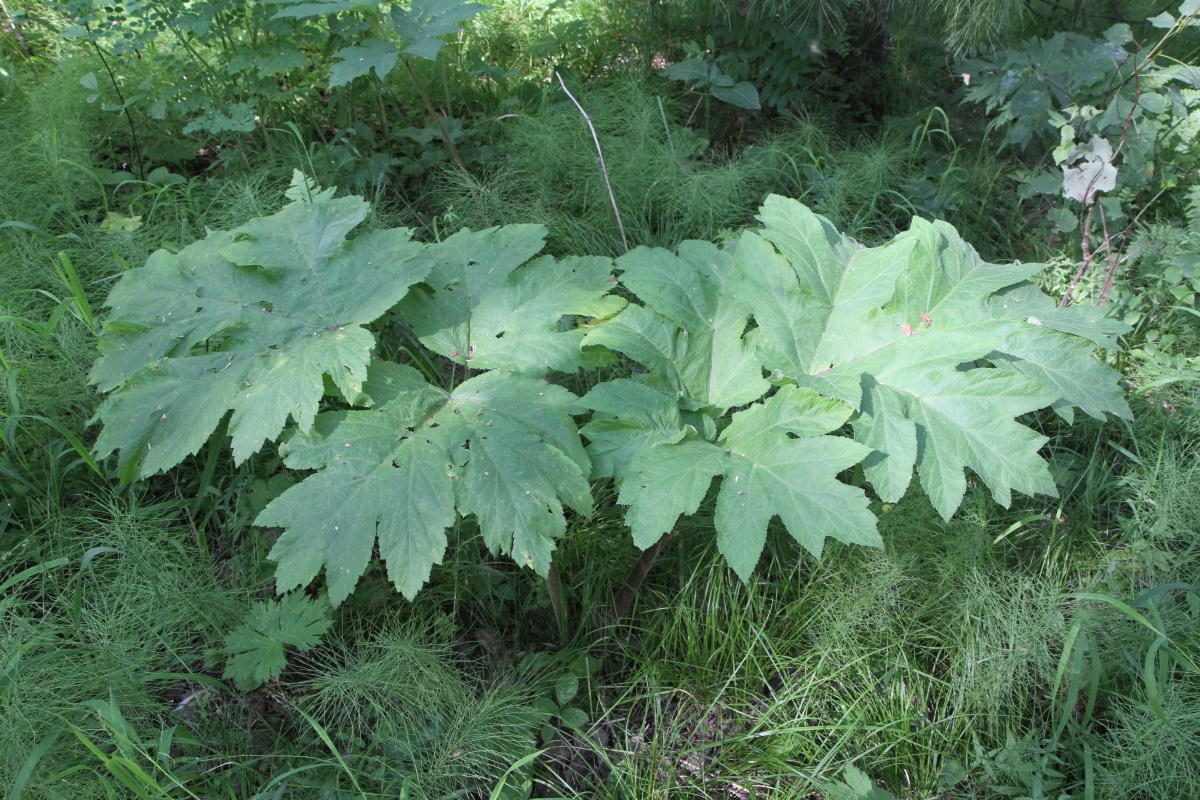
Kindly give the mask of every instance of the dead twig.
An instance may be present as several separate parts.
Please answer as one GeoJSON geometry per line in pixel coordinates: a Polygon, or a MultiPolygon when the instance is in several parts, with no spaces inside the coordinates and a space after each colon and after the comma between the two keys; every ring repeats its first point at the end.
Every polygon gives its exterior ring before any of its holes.
{"type": "Polygon", "coordinates": [[[1088,269],[1095,254],[1090,250],[1090,231],[1095,203],[1088,208],[1081,238],[1081,244],[1083,255],[1083,262],[1071,281],[1058,306],[1060,308],[1064,308],[1070,303],[1073,292],[1076,286],[1088,269]]]}
{"type": "Polygon", "coordinates": [[[1104,242],[1109,269],[1097,304],[1102,306],[1106,304],[1111,290],[1115,272],[1119,262],[1114,256],[1111,240],[1107,226],[1104,210],[1101,205],[1100,211],[1103,233],[1104,231],[1104,242]]]}
{"type": "Polygon", "coordinates": [[[630,251],[618,206],[610,182],[597,133],[589,116],[580,104],[567,88],[561,76],[555,71],[555,76],[563,90],[584,118],[591,132],[598,155],[598,159],[604,180],[612,206],[625,252],[630,251]]]}

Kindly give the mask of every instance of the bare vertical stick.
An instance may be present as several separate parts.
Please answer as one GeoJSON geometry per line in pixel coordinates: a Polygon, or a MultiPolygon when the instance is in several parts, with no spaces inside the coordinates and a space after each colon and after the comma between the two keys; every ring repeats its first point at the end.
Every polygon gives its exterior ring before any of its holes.
{"type": "Polygon", "coordinates": [[[619,209],[610,182],[597,133],[589,116],[580,104],[567,88],[561,76],[555,71],[555,75],[563,90],[584,118],[591,132],[598,155],[598,159],[619,230],[625,251],[629,252],[629,248],[619,209]]]}
{"type": "Polygon", "coordinates": [[[1107,226],[1104,210],[1101,204],[1100,211],[1107,260],[1109,269],[1098,301],[1098,305],[1106,305],[1111,291],[1114,278],[1115,271],[1120,262],[1114,257],[1112,243],[1107,226]]]}

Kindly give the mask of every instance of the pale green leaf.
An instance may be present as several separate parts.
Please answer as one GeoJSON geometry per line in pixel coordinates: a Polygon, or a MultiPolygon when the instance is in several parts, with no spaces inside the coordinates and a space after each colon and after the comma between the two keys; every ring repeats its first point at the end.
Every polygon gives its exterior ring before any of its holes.
{"type": "Polygon", "coordinates": [[[911,480],[917,457],[917,433],[915,423],[905,415],[907,404],[905,398],[893,388],[880,385],[868,377],[868,383],[862,397],[862,407],[853,424],[855,439],[874,451],[863,461],[864,473],[881,499],[886,502],[897,502],[905,493],[911,480]]]}
{"type": "Polygon", "coordinates": [[[426,256],[432,265],[424,288],[413,291],[397,309],[425,345],[450,359],[477,369],[503,369],[540,373],[550,369],[572,373],[584,363],[580,347],[588,330],[578,320],[613,316],[626,302],[608,292],[615,287],[610,260],[598,257],[554,259],[548,256],[533,258],[543,245],[545,228],[534,225],[515,225],[475,233],[464,230],[427,249],[426,256]]]}
{"type": "Polygon", "coordinates": [[[987,485],[996,501],[1007,508],[1013,489],[1029,495],[1040,493],[1053,496],[1058,494],[1046,464],[1038,452],[1047,439],[1015,421],[1013,417],[1050,405],[1057,398],[1044,385],[1022,376],[996,370],[980,369],[963,372],[949,370],[901,379],[890,374],[879,378],[910,396],[906,416],[917,425],[919,456],[917,467],[924,489],[943,518],[949,519],[961,503],[965,489],[964,467],[972,469],[987,485]]]}
{"type": "Polygon", "coordinates": [[[454,440],[440,429],[422,430],[423,436],[401,434],[425,422],[434,410],[446,402],[446,393],[425,383],[415,369],[398,365],[376,365],[369,386],[378,406],[371,412],[331,412],[319,416],[310,434],[291,435],[282,449],[287,464],[294,469],[321,469],[271,502],[256,519],[256,524],[286,528],[270,553],[277,564],[276,583],[284,589],[306,584],[325,566],[331,599],[337,604],[348,595],[367,566],[378,535],[380,551],[397,588],[411,599],[428,578],[432,565],[440,562],[446,546],[445,530],[456,520],[451,475],[462,461],[454,440]]]}
{"type": "Polygon", "coordinates": [[[731,566],[744,579],[748,579],[763,549],[769,520],[778,515],[792,536],[815,555],[821,552],[825,538],[877,546],[881,543],[863,491],[838,482],[837,474],[862,460],[871,451],[848,439],[817,434],[840,426],[850,414],[850,409],[802,388],[783,387],[771,399],[738,413],[716,444],[696,438],[649,447],[630,465],[618,501],[631,507],[627,518],[638,546],[647,547],[672,528],[679,515],[695,513],[714,476],[723,476],[716,507],[717,544],[731,566]]]}
{"type": "Polygon", "coordinates": [[[1107,414],[1130,419],[1131,412],[1119,386],[1112,378],[1112,369],[1095,357],[1093,344],[1087,340],[1052,331],[1036,331],[1025,327],[1012,332],[1005,340],[1003,352],[991,356],[990,360],[998,367],[1010,368],[1039,382],[1057,392],[1056,401],[1067,401],[1098,420],[1104,420],[1107,414]]]}
{"type": "Polygon", "coordinates": [[[686,434],[677,399],[642,383],[627,379],[618,379],[600,384],[581,399],[581,404],[596,411],[594,419],[580,430],[590,441],[587,449],[593,464],[592,478],[618,477],[618,482],[633,461],[646,449],[656,444],[680,441],[686,434]]]}
{"type": "Polygon", "coordinates": [[[463,0],[413,0],[407,10],[397,5],[392,5],[391,16],[397,34],[407,41],[405,52],[429,60],[435,60],[443,44],[441,37],[459,32],[462,23],[471,19],[489,6],[463,0]]]}
{"type": "Polygon", "coordinates": [[[645,367],[661,386],[679,394],[684,394],[683,380],[678,367],[686,358],[688,341],[677,327],[665,318],[642,306],[629,305],[616,317],[592,328],[581,343],[584,348],[604,347],[624,354],[645,367]]]}
{"type": "MultiPolygon", "coordinates": [[[[854,426],[857,440],[867,443],[880,434],[879,424],[891,424],[897,435],[888,439],[902,445],[893,453],[898,461],[888,465],[887,481],[878,491],[887,500],[898,499],[906,482],[901,474],[910,453],[907,428],[895,415],[914,422],[917,439],[917,469],[927,494],[940,513],[948,519],[960,504],[966,489],[965,467],[973,470],[989,487],[998,503],[1008,506],[1012,488],[1027,494],[1056,492],[1045,463],[1037,453],[1045,439],[1014,420],[1017,416],[1047,406],[1059,399],[1054,388],[1012,371],[984,368],[962,371],[956,368],[960,363],[984,357],[982,344],[965,336],[960,343],[965,349],[953,349],[954,342],[946,342],[944,348],[932,347],[939,339],[927,333],[901,339],[902,344],[840,367],[849,374],[860,369],[868,385],[877,384],[896,393],[868,411],[875,419],[854,426]]],[[[872,480],[881,474],[873,461],[866,476],[872,480]]]]}
{"type": "Polygon", "coordinates": [[[105,423],[93,447],[98,457],[103,457],[120,448],[119,466],[122,479],[129,481],[168,469],[201,448],[234,403],[243,387],[245,372],[242,368],[232,371],[232,359],[217,353],[180,359],[162,358],[108,397],[101,406],[98,416],[105,423]]]}
{"type": "Polygon", "coordinates": [[[736,271],[733,256],[706,242],[686,241],[673,253],[664,249],[639,247],[617,260],[617,267],[622,270],[621,281],[645,303],[645,309],[626,308],[613,322],[595,327],[583,344],[602,344],[624,352],[650,369],[661,386],[679,392],[697,404],[722,410],[755,401],[769,388],[752,345],[744,337],[750,308],[726,288],[736,271]],[[647,315],[647,310],[670,321],[675,331],[647,315]],[[645,342],[626,346],[642,330],[649,334],[645,342]],[[617,322],[611,335],[603,329],[617,322]]]}
{"type": "Polygon", "coordinates": [[[307,56],[291,43],[281,42],[276,44],[267,52],[254,60],[254,67],[259,76],[265,78],[307,67],[310,63],[307,56]]]}
{"type": "Polygon", "coordinates": [[[471,459],[464,482],[460,484],[459,511],[476,514],[486,544],[493,553],[509,553],[516,561],[543,576],[547,575],[556,541],[565,533],[564,502],[583,515],[590,514],[590,489],[586,476],[575,462],[562,452],[543,446],[536,435],[519,429],[502,426],[478,434],[471,442],[471,459]]]}
{"type": "Polygon", "coordinates": [[[895,336],[895,325],[878,311],[890,297],[914,242],[904,236],[880,248],[866,250],[842,235],[827,221],[800,204],[771,195],[759,213],[765,227],[760,235],[780,250],[777,254],[755,234],[745,234],[737,249],[741,275],[734,290],[748,301],[769,347],[787,359],[782,363],[768,365],[788,371],[816,372],[852,353],[866,352],[895,336]]]}
{"type": "Polygon", "coordinates": [[[994,318],[1023,319],[1030,324],[1089,340],[1103,349],[1120,350],[1116,337],[1130,332],[1131,326],[1120,320],[1107,316],[1105,308],[1084,304],[1073,304],[1060,309],[1056,302],[1030,283],[1022,283],[996,293],[989,299],[990,313],[994,318]]]}
{"type": "Polygon", "coordinates": [[[676,443],[665,443],[646,448],[632,463],[628,469],[619,494],[619,502],[630,507],[626,519],[636,545],[644,549],[652,545],[673,528],[680,515],[691,515],[697,511],[714,477],[724,472],[729,460],[727,453],[714,444],[700,439],[689,439],[676,443]]]}
{"type": "Polygon", "coordinates": [[[710,90],[714,96],[723,101],[737,107],[749,110],[761,110],[760,101],[758,91],[752,83],[746,81],[742,81],[728,87],[714,86],[710,90]]]}
{"type": "Polygon", "coordinates": [[[785,386],[768,401],[737,414],[718,442],[729,450],[732,464],[726,471],[715,511],[719,548],[736,572],[747,580],[760,555],[771,518],[777,515],[795,540],[819,558],[826,538],[872,546],[883,546],[864,493],[837,480],[838,473],[860,462],[870,452],[866,447],[843,437],[813,436],[811,432],[849,415],[850,409],[831,417],[829,401],[808,390],[785,386]],[[813,427],[813,416],[823,419],[824,424],[813,427]]]}
{"type": "Polygon", "coordinates": [[[909,232],[880,247],[866,249],[838,234],[832,226],[794,201],[770,197],[762,212],[764,231],[743,234],[737,253],[741,277],[732,287],[749,305],[758,327],[755,336],[763,365],[800,384],[859,409],[852,421],[855,439],[874,451],[864,462],[865,475],[885,501],[900,499],[915,467],[937,510],[948,518],[958,507],[966,490],[966,469],[980,476],[998,502],[1008,505],[1012,491],[1054,494],[1055,488],[1038,450],[1046,440],[1016,421],[1016,417],[1049,405],[1064,413],[1075,405],[1095,416],[1129,414],[1113,371],[1093,356],[1090,340],[1108,345],[1124,328],[1094,311],[1062,309],[1025,280],[1041,268],[1040,264],[988,265],[944,223],[915,219],[909,232]]]}
{"type": "Polygon", "coordinates": [[[96,415],[105,425],[95,447],[101,457],[119,449],[121,474],[126,481],[167,469],[198,449],[230,409],[235,459],[239,462],[279,435],[289,418],[308,429],[324,392],[323,376],[328,376],[346,398],[360,398],[374,339],[365,326],[391,308],[429,269],[407,229],[381,230],[347,241],[345,236],[366,217],[367,205],[359,198],[335,198],[327,190],[297,199],[274,216],[258,219],[232,232],[214,233],[174,254],[158,250],[144,267],[125,273],[109,295],[107,318],[91,380],[110,395],[96,415]]]}
{"type": "Polygon", "coordinates": [[[234,132],[239,133],[249,133],[254,131],[258,122],[256,115],[257,107],[249,102],[235,102],[209,106],[207,102],[202,113],[186,124],[181,131],[186,135],[201,132],[216,135],[234,132]]]}
{"type": "Polygon", "coordinates": [[[266,0],[266,4],[288,6],[275,14],[270,19],[294,18],[302,19],[350,11],[374,9],[377,5],[376,0],[324,0],[297,2],[293,0],[266,0]]]}
{"type": "Polygon", "coordinates": [[[386,363],[374,365],[367,391],[377,404],[372,410],[329,412],[318,416],[310,432],[293,434],[282,449],[288,467],[320,470],[276,498],[258,517],[255,524],[285,528],[269,556],[277,563],[276,583],[284,589],[308,583],[324,568],[332,602],[339,603],[353,590],[377,543],[391,579],[406,597],[413,598],[445,553],[447,530],[458,514],[476,514],[488,545],[545,574],[556,539],[565,531],[564,505],[585,516],[592,510],[588,476],[591,466],[570,415],[577,410],[577,399],[566,390],[522,374],[494,371],[472,378],[449,393],[426,383],[414,368],[386,363]]]}
{"type": "Polygon", "coordinates": [[[709,76],[709,64],[701,59],[688,58],[670,65],[660,71],[659,74],[668,79],[687,82],[693,82],[707,80],[709,76]]]}
{"type": "Polygon", "coordinates": [[[945,222],[913,218],[909,234],[916,240],[910,259],[899,258],[903,272],[897,282],[897,292],[888,310],[915,327],[923,322],[922,313],[931,317],[930,327],[954,327],[971,326],[972,317],[985,303],[989,295],[1019,284],[1044,270],[1044,264],[1015,262],[1008,264],[994,264],[986,262],[945,222]]]}

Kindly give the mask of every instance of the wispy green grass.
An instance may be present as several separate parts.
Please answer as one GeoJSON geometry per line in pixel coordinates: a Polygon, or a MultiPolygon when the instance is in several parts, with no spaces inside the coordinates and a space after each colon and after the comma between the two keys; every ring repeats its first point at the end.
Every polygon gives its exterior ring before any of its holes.
{"type": "Polygon", "coordinates": [[[355,767],[365,774],[361,780],[385,796],[404,788],[412,798],[437,798],[465,788],[491,786],[511,764],[533,751],[534,716],[522,691],[494,684],[482,687],[456,664],[448,627],[382,619],[373,632],[357,631],[352,638],[339,640],[320,649],[303,667],[310,676],[299,686],[304,696],[300,705],[350,749],[355,767]]]}
{"type": "MultiPolygon", "coordinates": [[[[992,156],[965,152],[946,130],[918,135],[931,124],[949,128],[947,116],[898,120],[882,132],[848,135],[817,113],[803,113],[780,120],[731,152],[716,149],[686,125],[689,107],[642,84],[615,80],[580,88],[580,100],[597,129],[608,177],[630,245],[671,246],[690,238],[721,241],[750,223],[767,193],[780,193],[801,199],[841,229],[868,242],[886,239],[907,228],[912,215],[949,219],[986,254],[1031,255],[1029,240],[1012,227],[998,222],[1006,213],[1018,214],[1006,163],[992,156]]],[[[537,112],[506,114],[492,124],[496,165],[471,176],[449,169],[435,179],[431,198],[444,210],[447,229],[536,221],[549,225],[551,251],[561,254],[586,252],[618,255],[624,250],[591,133],[576,108],[558,93],[549,93],[537,112]]]]}
{"type": "MultiPolygon", "coordinates": [[[[204,646],[237,619],[245,605],[240,593],[222,587],[201,566],[202,562],[180,523],[178,511],[161,505],[142,506],[127,500],[94,498],[88,509],[47,509],[47,518],[20,546],[3,554],[4,575],[14,575],[31,566],[48,565],[47,569],[15,584],[4,594],[2,621],[6,681],[0,696],[0,781],[8,787],[40,742],[70,724],[104,739],[103,728],[82,703],[113,698],[133,725],[159,728],[171,709],[162,694],[185,674],[201,668],[204,646]]],[[[89,792],[71,781],[60,785],[48,778],[88,759],[66,736],[58,747],[41,758],[29,796],[70,797],[89,792]]]]}
{"type": "MultiPolygon", "coordinates": [[[[703,155],[703,143],[676,122],[670,98],[663,98],[665,111],[660,109],[657,99],[632,82],[617,81],[601,88],[588,88],[580,99],[598,131],[611,185],[631,247],[641,244],[672,245],[686,238],[715,238],[723,228],[751,221],[754,176],[743,161],[715,161],[703,155]]],[[[477,178],[448,172],[435,196],[455,225],[476,228],[511,222],[544,221],[550,229],[550,248],[555,252],[621,253],[620,236],[592,138],[583,117],[564,98],[530,115],[514,115],[498,121],[498,166],[477,178]]]]}

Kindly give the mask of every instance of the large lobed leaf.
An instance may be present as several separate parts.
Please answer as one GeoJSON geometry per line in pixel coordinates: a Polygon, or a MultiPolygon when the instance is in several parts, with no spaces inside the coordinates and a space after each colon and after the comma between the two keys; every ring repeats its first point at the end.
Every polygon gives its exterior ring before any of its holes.
{"type": "Polygon", "coordinates": [[[456,511],[476,515],[485,541],[492,551],[511,554],[518,562],[546,575],[556,541],[565,531],[564,505],[583,515],[591,513],[590,464],[570,415],[578,410],[576,397],[565,389],[520,373],[493,371],[471,378],[449,392],[427,383],[415,368],[384,362],[373,366],[368,391],[377,404],[371,410],[330,412],[319,415],[311,431],[292,434],[282,448],[288,467],[319,470],[266,506],[255,523],[286,528],[269,556],[278,563],[276,579],[280,591],[309,582],[324,567],[331,600],[337,605],[348,595],[367,566],[376,541],[393,583],[411,599],[428,579],[432,565],[440,563],[447,544],[446,530],[456,520],[456,511]]]}
{"type": "Polygon", "coordinates": [[[392,20],[397,34],[407,42],[405,52],[429,60],[436,60],[438,52],[443,45],[442,37],[459,33],[462,23],[472,19],[489,6],[466,0],[412,0],[409,9],[405,10],[397,4],[393,4],[391,11],[392,20]]]}
{"type": "Polygon", "coordinates": [[[340,49],[333,56],[337,61],[331,66],[329,82],[330,89],[348,84],[357,78],[367,74],[373,70],[380,80],[384,79],[398,63],[399,54],[395,45],[388,41],[376,39],[365,39],[354,45],[340,49]]]}
{"type": "Polygon", "coordinates": [[[738,246],[739,279],[733,289],[753,310],[759,357],[769,370],[830,397],[841,399],[859,411],[852,420],[855,438],[875,451],[863,467],[881,499],[893,502],[905,492],[914,468],[937,510],[948,519],[963,501],[967,468],[981,477],[999,503],[1008,506],[1012,492],[1055,494],[1055,487],[1039,449],[1047,440],[1017,421],[1021,415],[1051,405],[1066,415],[1075,406],[1096,417],[1130,415],[1113,370],[1092,355],[1096,345],[1109,346],[1123,326],[1103,319],[1099,309],[1060,308],[1027,281],[1042,264],[987,264],[945,223],[915,219],[909,232],[880,247],[864,249],[797,202],[771,196],[762,209],[763,231],[744,234],[738,246]]]}
{"type": "Polygon", "coordinates": [[[799,543],[818,554],[826,537],[863,545],[881,543],[864,493],[837,481],[840,472],[858,463],[882,500],[897,501],[909,487],[914,470],[937,510],[948,519],[965,497],[968,470],[980,477],[1000,504],[1009,505],[1012,492],[1054,494],[1057,489],[1039,452],[1046,439],[1018,421],[1023,414],[1050,406],[1069,420],[1075,406],[1098,418],[1130,415],[1113,370],[1093,356],[1096,346],[1110,347],[1125,327],[1092,308],[1061,308],[1028,281],[1041,264],[988,265],[947,224],[914,219],[911,230],[881,247],[864,248],[796,201],[772,196],[761,209],[762,230],[746,233],[727,251],[703,242],[686,242],[675,252],[640,247],[618,260],[622,283],[641,301],[590,331],[582,345],[614,349],[641,365],[633,378],[602,383],[582,399],[595,415],[583,429],[596,478],[615,477],[636,544],[648,548],[683,515],[696,513],[716,477],[720,478],[715,520],[719,547],[739,575],[747,578],[762,551],[768,524],[777,515],[799,543]],[[854,439],[825,435],[849,422],[854,439]],[[770,388],[764,368],[780,388],[763,401],[770,388]]]}
{"type": "MultiPolygon", "coordinates": [[[[396,35],[404,41],[403,53],[434,61],[444,44],[443,37],[461,32],[462,24],[487,9],[486,5],[465,0],[412,0],[407,10],[397,3],[392,4],[386,17],[382,16],[378,1],[370,0],[266,0],[270,4],[286,6],[270,19],[306,19],[348,12],[364,12],[379,19],[387,19],[396,35]]],[[[399,61],[401,50],[392,42],[385,39],[368,38],[334,52],[329,81],[330,89],[343,86],[373,71],[380,80],[385,79],[399,61]]]]}
{"type": "Polygon", "coordinates": [[[317,191],[298,177],[282,212],[227,233],[214,233],[174,255],[161,251],[115,286],[93,380],[110,395],[101,408],[100,456],[118,450],[125,480],[168,468],[202,445],[228,412],[235,458],[241,461],[293,422],[281,451],[289,468],[316,471],[268,505],[255,522],[285,528],[271,553],[281,591],[307,583],[324,569],[333,603],[346,599],[378,546],[391,578],[407,597],[415,595],[446,551],[448,530],[460,515],[476,515],[487,546],[545,575],[569,508],[582,515],[591,511],[590,478],[615,477],[636,543],[646,548],[701,504],[718,477],[715,517],[719,548],[741,577],[750,576],[775,516],[806,549],[819,554],[826,538],[871,545],[881,543],[864,492],[837,479],[858,463],[882,500],[903,496],[915,471],[938,511],[948,518],[962,502],[970,470],[1006,505],[1013,491],[1053,493],[1056,489],[1038,452],[1045,439],[1019,422],[1019,416],[1048,406],[1069,420],[1075,406],[1096,417],[1130,415],[1112,370],[1093,356],[1125,329],[1088,307],[1059,308],[1027,280],[1040,265],[988,265],[945,224],[914,220],[911,231],[880,247],[865,249],[796,202],[772,196],[761,210],[764,227],[727,248],[687,241],[674,252],[639,247],[617,261],[622,283],[641,303],[615,297],[608,259],[539,257],[545,230],[529,224],[455,235],[436,245],[417,245],[401,229],[345,238],[367,213],[365,202],[317,191]],[[393,306],[424,346],[466,369],[462,383],[447,391],[406,365],[367,364],[375,341],[365,326],[393,306]],[[597,364],[610,349],[637,363],[633,377],[600,383],[581,400],[539,376],[597,364]],[[330,384],[358,410],[316,412],[330,384]],[[591,408],[584,450],[573,416],[591,408]],[[829,434],[849,424],[854,439],[829,434]]]}
{"type": "Polygon", "coordinates": [[[597,257],[569,257],[558,261],[549,256],[535,257],[544,246],[545,228],[539,225],[511,225],[478,232],[464,230],[426,249],[431,268],[420,289],[411,293],[397,309],[426,347],[451,360],[474,369],[503,369],[539,374],[552,370],[571,373],[586,363],[580,348],[587,329],[569,323],[572,319],[609,317],[624,307],[626,301],[608,292],[615,287],[610,259],[597,257]]]}
{"type": "Polygon", "coordinates": [[[216,233],[174,255],[158,252],[143,269],[128,273],[110,295],[110,315],[92,379],[111,394],[98,415],[105,425],[96,449],[101,456],[120,448],[122,472],[130,479],[170,467],[202,445],[232,408],[229,429],[238,462],[279,436],[291,418],[282,452],[289,468],[317,471],[264,508],[256,523],[285,528],[272,551],[281,591],[308,582],[324,568],[334,604],[349,595],[377,545],[397,586],[411,598],[446,551],[446,531],[460,515],[476,515],[487,546],[545,575],[556,541],[566,529],[565,505],[583,515],[591,512],[590,465],[571,414],[583,411],[573,394],[536,376],[551,370],[573,371],[590,360],[581,350],[587,320],[615,314],[626,301],[608,294],[615,284],[607,258],[539,258],[545,229],[531,225],[457,234],[434,246],[411,243],[406,230],[380,231],[346,241],[346,234],[365,217],[367,206],[358,198],[336,199],[298,179],[285,210],[228,233],[216,233]],[[367,366],[375,341],[364,325],[393,307],[429,348],[468,368],[468,377],[450,392],[431,384],[414,368],[385,362],[367,366]],[[349,404],[373,409],[317,412],[329,378],[349,404]]]}
{"type": "Polygon", "coordinates": [[[736,276],[733,255],[707,242],[687,241],[675,253],[659,248],[640,247],[615,261],[623,272],[619,281],[641,299],[645,306],[630,306],[611,321],[594,328],[581,343],[586,347],[602,346],[622,353],[647,367],[652,384],[679,395],[688,405],[721,411],[759,399],[769,387],[752,345],[742,338],[751,308],[730,290],[730,281],[736,276]]]}
{"type": "Polygon", "coordinates": [[[271,217],[257,219],[231,232],[216,232],[174,254],[164,250],[154,253],[145,266],[124,274],[107,299],[110,310],[99,345],[101,354],[91,373],[91,380],[109,395],[96,416],[105,424],[95,447],[101,458],[119,449],[120,474],[127,481],[170,468],[200,448],[228,411],[235,459],[240,462],[279,435],[290,417],[303,431],[312,426],[327,375],[347,399],[359,399],[375,337],[364,327],[392,307],[430,270],[408,229],[380,230],[346,241],[347,234],[367,217],[368,205],[359,197],[334,198],[332,190],[314,191],[299,174],[289,193],[292,202],[271,217]]]}
{"type": "Polygon", "coordinates": [[[695,514],[716,476],[722,477],[716,508],[718,547],[741,577],[748,578],[763,548],[769,521],[778,515],[798,542],[819,555],[828,536],[846,542],[880,544],[864,492],[837,482],[837,474],[862,460],[870,450],[850,440],[823,435],[843,425],[852,412],[850,405],[792,386],[734,415],[722,433],[717,429],[728,409],[756,402],[771,388],[746,331],[752,307],[732,291],[738,276],[733,254],[704,242],[686,242],[675,252],[640,247],[617,261],[622,281],[645,305],[631,305],[613,319],[595,327],[584,340],[585,347],[604,346],[623,353],[647,370],[636,378],[603,382],[581,401],[596,413],[584,429],[593,463],[593,477],[616,477],[620,489],[619,502],[630,507],[627,517],[636,544],[647,548],[673,527],[679,516],[695,514]]]}
{"type": "MultiPolygon", "coordinates": [[[[715,442],[699,436],[693,428],[682,428],[662,401],[639,407],[640,383],[626,382],[615,387],[604,384],[583,398],[586,405],[621,416],[613,420],[624,424],[625,453],[616,459],[621,478],[619,502],[630,507],[627,517],[636,545],[647,548],[673,527],[680,515],[695,514],[715,477],[722,476],[715,514],[718,548],[741,578],[748,579],[764,547],[769,521],[778,515],[793,538],[818,557],[828,536],[843,542],[880,546],[881,542],[864,491],[837,481],[838,473],[857,464],[871,451],[848,438],[824,435],[842,426],[852,410],[840,401],[823,398],[810,390],[786,386],[766,400],[732,416],[732,421],[715,442]]],[[[593,422],[585,429],[601,459],[612,452],[613,429],[596,428],[603,422],[593,422]]]]}

